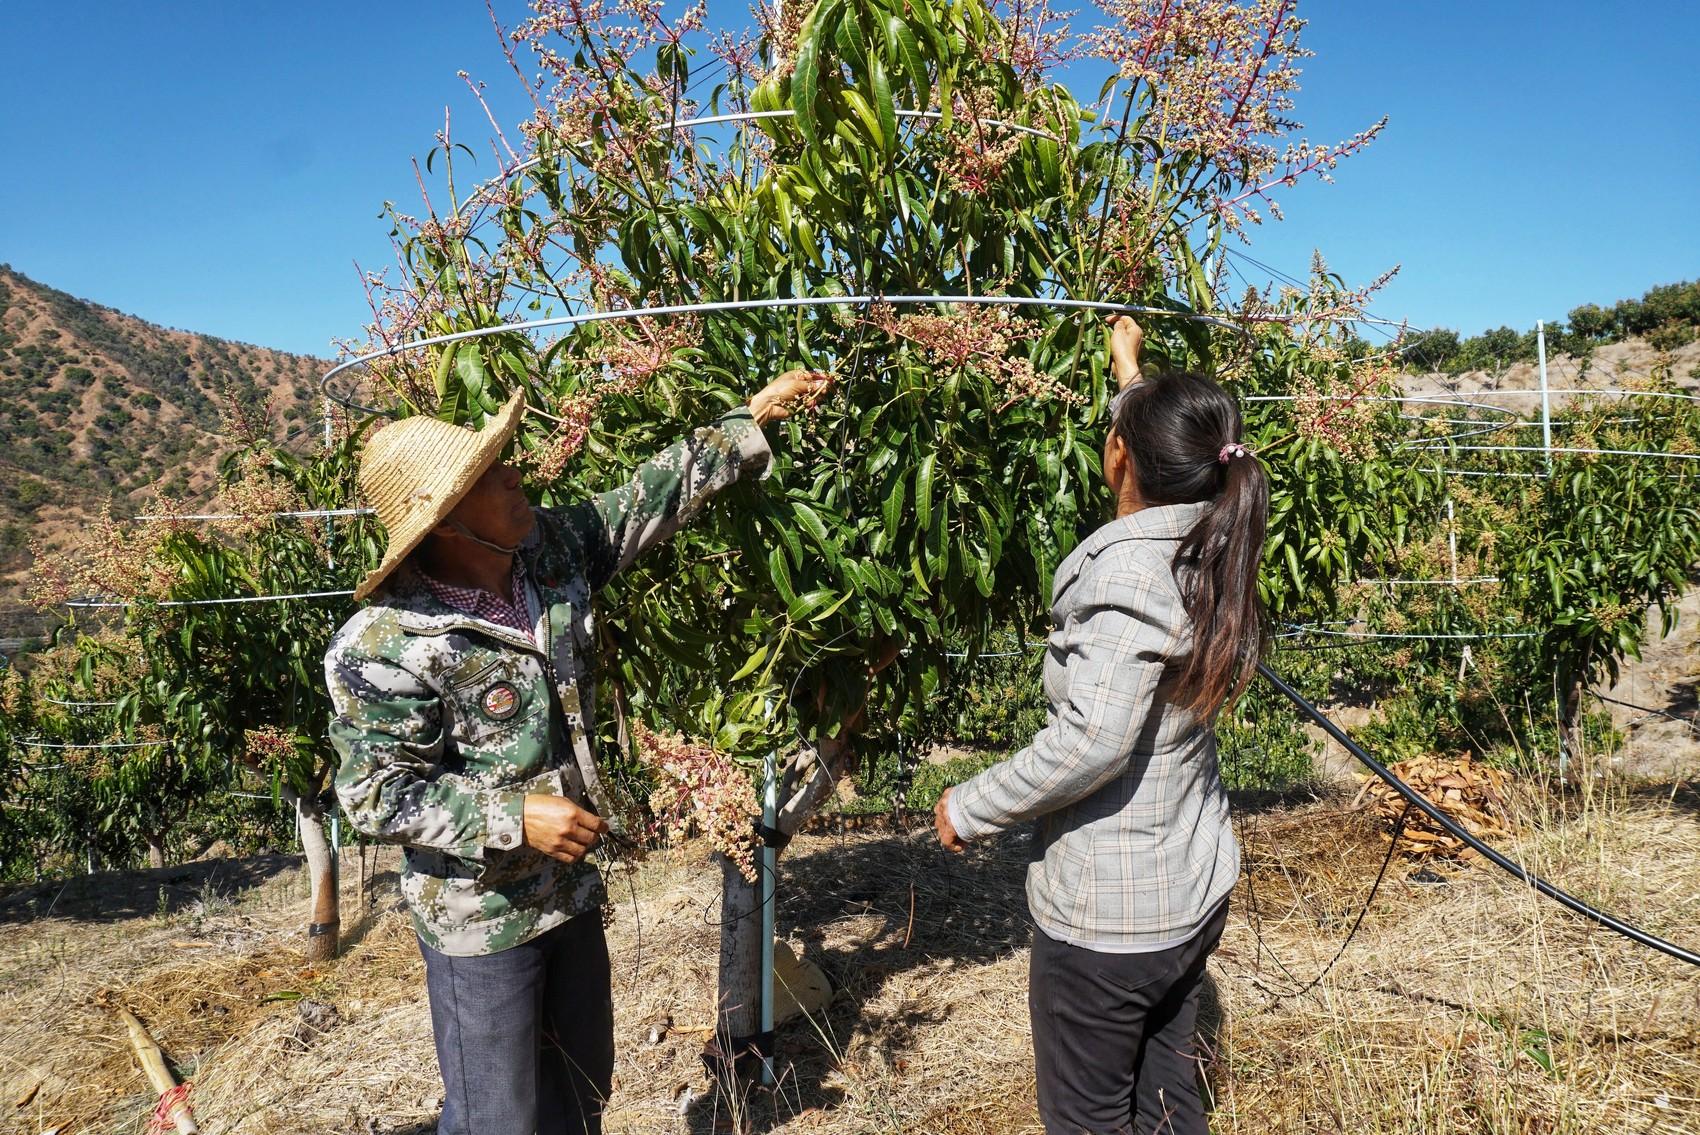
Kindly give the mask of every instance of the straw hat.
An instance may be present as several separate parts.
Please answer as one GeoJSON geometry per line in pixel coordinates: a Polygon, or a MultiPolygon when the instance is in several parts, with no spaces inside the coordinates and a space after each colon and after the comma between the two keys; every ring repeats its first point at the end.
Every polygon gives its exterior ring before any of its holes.
{"type": "Polygon", "coordinates": [[[482,474],[494,464],[517,428],[524,406],[523,394],[517,392],[477,431],[428,416],[409,417],[377,431],[365,448],[358,474],[359,489],[387,531],[387,546],[381,563],[362,580],[355,592],[356,601],[364,600],[418,547],[433,528],[442,522],[482,474]]]}

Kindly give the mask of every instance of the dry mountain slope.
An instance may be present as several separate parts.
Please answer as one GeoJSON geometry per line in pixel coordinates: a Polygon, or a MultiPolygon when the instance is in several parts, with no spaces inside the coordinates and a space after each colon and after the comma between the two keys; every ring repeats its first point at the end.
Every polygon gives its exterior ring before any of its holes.
{"type": "Polygon", "coordinates": [[[305,426],[317,411],[315,380],[326,366],[321,360],[160,327],[52,289],[0,264],[0,640],[35,628],[35,622],[22,608],[22,584],[29,568],[31,539],[54,544],[81,525],[109,498],[119,514],[128,514],[155,491],[195,499],[206,495],[226,444],[219,435],[222,408],[229,399],[252,406],[270,398],[283,430],[305,426]]]}

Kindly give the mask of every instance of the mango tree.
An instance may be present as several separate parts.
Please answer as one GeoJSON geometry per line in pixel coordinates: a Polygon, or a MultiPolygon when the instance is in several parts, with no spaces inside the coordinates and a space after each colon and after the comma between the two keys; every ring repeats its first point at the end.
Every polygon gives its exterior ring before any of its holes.
{"type": "MultiPolygon", "coordinates": [[[[496,327],[519,318],[659,305],[777,301],[768,307],[577,323],[543,340],[512,329],[385,358],[369,367],[368,382],[396,410],[477,423],[517,386],[545,417],[521,439],[541,500],[568,498],[611,484],[685,428],[740,403],[765,379],[795,365],[836,371],[839,387],[827,405],[783,427],[771,480],[745,489],[625,575],[603,606],[601,674],[617,710],[746,762],[782,749],[780,836],[794,831],[831,791],[856,749],[887,746],[906,717],[945,681],[952,646],[974,653],[999,628],[1040,625],[1054,566],[1107,512],[1098,470],[1107,389],[1101,320],[1047,301],[1112,300],[1169,312],[1148,318],[1147,362],[1206,369],[1281,394],[1301,372],[1316,389],[1362,385],[1343,351],[1317,352],[1294,302],[1257,302],[1260,335],[1242,335],[1195,316],[1227,309],[1207,266],[1224,237],[1259,218],[1272,191],[1363,146],[1374,130],[1338,147],[1286,146],[1300,26],[1289,3],[1109,3],[1091,33],[1073,37],[1040,10],[968,0],[825,0],[765,10],[763,37],[712,41],[725,75],[699,107],[693,16],[668,26],[651,5],[549,8],[518,30],[547,78],[499,173],[466,195],[468,150],[445,138],[440,151],[453,204],[416,218],[393,212],[404,277],[379,290],[373,346],[496,327]],[[1095,100],[1081,100],[1059,78],[1068,64],[1110,77],[1095,100]],[[883,302],[883,297],[937,295],[1008,299],[1011,305],[883,302]],[[688,125],[702,111],[749,115],[739,126],[688,125]]],[[[1272,596],[1315,598],[1398,534],[1363,489],[1405,492],[1397,467],[1366,475],[1313,439],[1277,440],[1271,456],[1297,464],[1279,523],[1293,578],[1273,581],[1272,596]],[[1341,542],[1312,548],[1336,526],[1317,527],[1328,501],[1343,502],[1358,524],[1341,542]]],[[[721,1023],[734,1038],[755,1033],[756,900],[746,838],[727,848],[721,1023]]]]}
{"type": "Polygon", "coordinates": [[[159,809],[226,789],[237,767],[258,775],[292,812],[308,864],[312,893],[308,959],[329,957],[337,951],[338,904],[325,828],[326,789],[334,758],[324,734],[330,711],[320,668],[329,636],[353,608],[347,596],[310,597],[315,593],[345,591],[375,553],[375,536],[364,518],[294,518],[277,513],[341,509],[350,502],[357,437],[347,431],[327,450],[302,458],[252,432],[224,464],[217,506],[234,519],[106,526],[78,561],[44,563],[38,599],[58,603],[88,587],[120,606],[121,634],[85,643],[80,686],[115,700],[114,723],[126,734],[146,733],[163,741],[147,749],[111,749],[109,779],[117,800],[137,809],[159,809]]]}

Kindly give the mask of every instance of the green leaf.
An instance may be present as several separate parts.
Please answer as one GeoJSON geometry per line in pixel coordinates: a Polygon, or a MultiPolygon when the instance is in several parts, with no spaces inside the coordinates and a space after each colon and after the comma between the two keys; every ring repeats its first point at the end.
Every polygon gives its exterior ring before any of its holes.
{"type": "Polygon", "coordinates": [[[865,64],[869,53],[869,45],[857,15],[853,12],[837,22],[834,37],[844,63],[848,64],[852,72],[860,71],[865,64]]]}
{"type": "Polygon", "coordinates": [[[932,490],[936,465],[936,452],[930,452],[922,458],[917,471],[916,480],[915,501],[917,526],[924,530],[930,527],[932,515],[932,490]]]}
{"type": "Polygon", "coordinates": [[[837,0],[822,0],[810,13],[800,30],[798,52],[791,86],[792,104],[798,129],[811,146],[820,146],[820,121],[817,110],[820,91],[823,41],[829,24],[833,22],[837,0]]]}
{"type": "Polygon", "coordinates": [[[810,506],[799,501],[793,501],[792,506],[799,525],[815,544],[825,549],[832,547],[825,524],[818,513],[810,506]]]}
{"type": "Polygon", "coordinates": [[[884,501],[883,512],[884,530],[888,538],[895,538],[905,502],[906,482],[900,470],[891,476],[891,487],[884,501]]]}
{"type": "Polygon", "coordinates": [[[882,136],[885,142],[885,149],[888,155],[895,151],[898,140],[898,125],[891,90],[885,69],[879,58],[869,59],[869,80],[882,136]]]}
{"type": "Polygon", "coordinates": [[[835,599],[840,605],[849,595],[840,596],[831,589],[821,588],[799,596],[788,605],[787,618],[793,623],[800,623],[819,613],[830,604],[836,609],[835,599]]]}
{"type": "Polygon", "coordinates": [[[777,545],[769,550],[768,563],[770,577],[781,598],[788,603],[795,598],[795,591],[790,572],[790,567],[783,547],[777,545]]]}
{"type": "Polygon", "coordinates": [[[728,681],[735,682],[747,677],[754,673],[766,659],[771,649],[771,644],[764,643],[748,658],[743,666],[728,679],[728,681]]]}
{"type": "MultiPolygon", "coordinates": [[[[862,123],[868,134],[882,152],[886,150],[888,137],[882,126],[881,116],[877,114],[864,96],[858,91],[846,88],[841,94],[862,123]]],[[[895,143],[895,136],[891,134],[891,140],[895,143]]]]}
{"type": "Polygon", "coordinates": [[[914,110],[926,111],[930,95],[930,85],[928,71],[913,31],[896,15],[888,15],[885,22],[886,37],[893,50],[894,57],[901,60],[901,68],[912,86],[915,96],[914,110]]]}

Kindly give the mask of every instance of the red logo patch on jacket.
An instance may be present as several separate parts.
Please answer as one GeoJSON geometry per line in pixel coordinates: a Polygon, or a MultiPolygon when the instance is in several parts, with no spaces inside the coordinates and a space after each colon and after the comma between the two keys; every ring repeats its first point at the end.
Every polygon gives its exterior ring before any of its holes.
{"type": "Polygon", "coordinates": [[[520,700],[518,692],[513,684],[506,682],[498,682],[487,689],[481,696],[481,707],[486,716],[494,720],[505,720],[513,716],[518,710],[520,700]]]}

